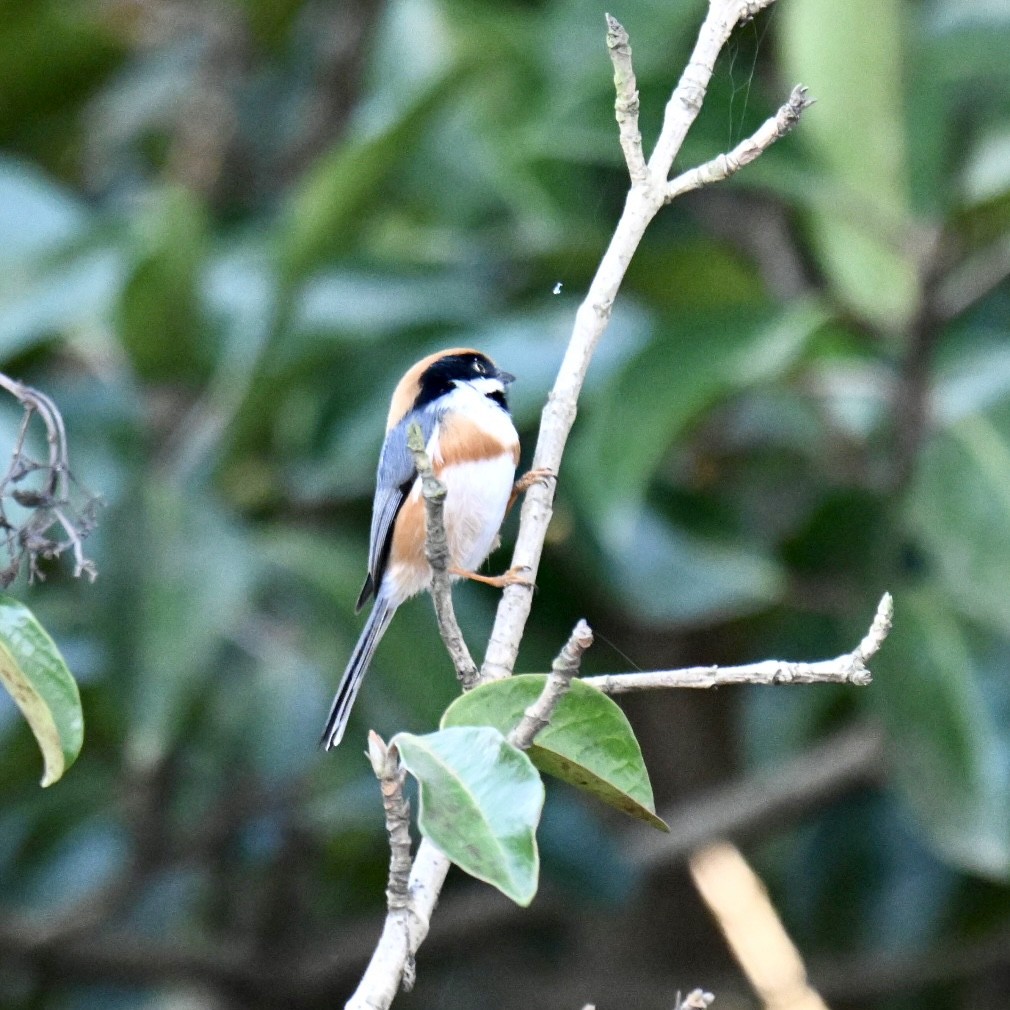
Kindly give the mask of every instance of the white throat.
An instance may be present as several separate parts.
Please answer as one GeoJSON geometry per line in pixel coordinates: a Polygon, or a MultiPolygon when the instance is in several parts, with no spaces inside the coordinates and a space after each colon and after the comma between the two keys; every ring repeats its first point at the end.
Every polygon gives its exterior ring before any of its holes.
{"type": "Polygon", "coordinates": [[[497,378],[478,378],[456,382],[455,388],[427,407],[438,415],[450,412],[458,412],[501,442],[503,446],[510,447],[518,441],[518,435],[508,411],[487,396],[488,392],[504,392],[504,385],[497,378]]]}

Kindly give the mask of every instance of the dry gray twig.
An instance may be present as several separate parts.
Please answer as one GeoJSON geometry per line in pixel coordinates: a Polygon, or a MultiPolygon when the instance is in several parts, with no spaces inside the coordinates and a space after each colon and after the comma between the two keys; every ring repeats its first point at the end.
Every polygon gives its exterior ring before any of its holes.
{"type": "MultiPolygon", "coordinates": [[[[666,107],[663,124],[655,148],[643,171],[637,154],[638,114],[630,46],[626,33],[615,19],[607,18],[608,40],[618,92],[615,107],[621,141],[632,179],[625,207],[585,298],[576,313],[572,333],[556,379],[543,412],[532,468],[558,474],[565,445],[576,415],[577,402],[593,353],[608,323],[623,277],[649,223],[666,203],[666,190],[673,161],[699,111],[718,55],[737,23],[750,18],[774,0],[712,0],[688,64],[666,107]]],[[[532,590],[552,512],[555,481],[534,484],[525,497],[511,569],[530,572],[529,584],[513,584],[504,589],[480,674],[481,682],[511,676],[532,603],[532,590]]],[[[427,933],[427,918],[434,906],[449,867],[447,858],[425,838],[418,847],[409,885],[418,915],[418,927],[405,936],[402,929],[392,927],[390,915],[361,984],[347,1006],[360,1010],[383,1010],[391,1004],[402,973],[427,933]]]]}
{"type": "Polygon", "coordinates": [[[577,675],[583,654],[593,643],[592,631],[585,620],[580,620],[576,625],[569,639],[554,661],[540,696],[525,711],[522,718],[509,735],[509,742],[520,749],[525,750],[531,746],[536,736],[548,725],[556,707],[569,688],[573,677],[577,675]]]}
{"type": "Polygon", "coordinates": [[[770,146],[793,129],[804,110],[813,104],[804,86],[798,85],[793,90],[787,102],[752,135],[736,146],[732,151],[718,155],[710,161],[682,173],[667,184],[665,198],[667,203],[687,192],[725,180],[752,162],[770,146]]]}
{"type": "Polygon", "coordinates": [[[0,533],[9,562],[0,572],[0,587],[6,587],[17,577],[23,560],[27,559],[30,580],[44,578],[38,560],[57,558],[69,549],[74,557],[74,577],[85,575],[93,581],[98,574],[94,564],[84,553],[83,542],[96,526],[100,499],[86,491],[75,478],[70,468],[66,431],[61,413],[52,399],[40,391],[0,373],[0,386],[23,404],[24,412],[7,471],[0,480],[0,533]],[[38,415],[46,429],[48,460],[35,460],[28,452],[26,442],[32,418],[38,415]],[[8,499],[29,512],[22,522],[13,521],[7,510],[8,499]]]}
{"type": "Polygon", "coordinates": [[[638,121],[640,102],[637,84],[632,64],[632,55],[628,33],[620,23],[610,15],[606,13],[607,31],[606,41],[614,69],[614,80],[616,96],[615,111],[619,128],[620,140],[632,184],[641,184],[647,180],[648,169],[645,161],[638,121]]]}
{"type": "Polygon", "coordinates": [[[768,660],[738,666],[722,667],[714,665],[660,671],[598,675],[584,678],[585,682],[606,694],[615,694],[636,691],[678,688],[714,688],[735,684],[756,684],[767,685],[792,684],[837,683],[865,686],[871,683],[872,675],[866,664],[879,649],[890,629],[893,615],[893,600],[888,592],[880,600],[874,619],[867,634],[854,650],[833,659],[813,662],[796,662],[780,660],[768,660]]]}
{"type": "MultiPolygon", "coordinates": [[[[576,312],[571,338],[543,414],[532,466],[559,474],[565,445],[576,415],[577,402],[595,349],[607,325],[622,280],[647,226],[667,202],[670,169],[687,133],[698,114],[719,53],[737,23],[750,18],[774,0],[712,0],[691,57],[666,107],[661,133],[643,172],[638,161],[635,139],[638,129],[631,51],[626,31],[612,16],[607,19],[608,45],[614,66],[618,97],[615,107],[622,147],[633,180],[623,211],[582,304],[576,312]]],[[[530,586],[514,585],[504,589],[481,672],[481,679],[498,679],[511,675],[532,603],[530,586]]],[[[552,510],[554,483],[531,487],[524,501],[511,567],[528,570],[535,579],[552,510]]],[[[750,162],[780,136],[777,116],[743,144],[750,162]]],[[[787,103],[780,115],[792,121],[809,103],[803,93],[801,101],[787,103]]],[[[730,154],[742,167],[744,154],[738,149],[730,154]]]]}
{"type": "Polygon", "coordinates": [[[441,636],[452,660],[463,689],[468,690],[475,684],[478,672],[455,616],[449,573],[449,552],[444,522],[445,487],[436,477],[426,452],[422,434],[418,425],[412,424],[408,432],[407,442],[422,483],[422,491],[426,506],[426,556],[432,571],[431,593],[441,636]]]}
{"type": "Polygon", "coordinates": [[[713,994],[701,989],[695,989],[681,999],[679,995],[675,1006],[675,1010],[706,1010],[713,1003],[715,998],[713,994]]]}
{"type": "Polygon", "coordinates": [[[399,762],[397,748],[388,746],[375,731],[370,731],[368,737],[368,755],[374,773],[379,782],[384,808],[387,832],[389,836],[391,854],[387,894],[388,909],[401,909],[407,906],[407,886],[411,862],[410,805],[403,792],[406,772],[399,762]]]}
{"type": "MultiPolygon", "coordinates": [[[[387,889],[387,910],[394,919],[399,919],[405,936],[409,931],[405,920],[411,913],[408,887],[411,864],[410,804],[404,795],[405,769],[400,765],[397,749],[387,745],[375,731],[370,731],[368,737],[368,757],[380,786],[390,847],[390,862],[387,889]]],[[[401,985],[406,992],[413,988],[414,970],[412,959],[408,959],[402,974],[401,985]]]]}

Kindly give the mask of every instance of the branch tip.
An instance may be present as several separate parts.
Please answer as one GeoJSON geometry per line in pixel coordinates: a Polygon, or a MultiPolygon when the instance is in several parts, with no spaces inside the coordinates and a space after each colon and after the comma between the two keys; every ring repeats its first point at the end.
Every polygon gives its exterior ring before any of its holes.
{"type": "Polygon", "coordinates": [[[527,708],[519,722],[508,736],[509,742],[521,750],[526,750],[532,745],[536,737],[549,723],[558,704],[569,689],[572,680],[578,673],[583,653],[593,642],[592,630],[584,619],[580,619],[553,663],[542,690],[536,701],[527,708]]]}
{"type": "Polygon", "coordinates": [[[386,744],[376,732],[370,730],[368,736],[368,756],[380,788],[390,849],[390,858],[387,888],[387,907],[390,912],[407,910],[410,904],[409,879],[411,864],[410,805],[403,792],[406,771],[400,764],[397,749],[386,744]]]}
{"type": "Polygon", "coordinates": [[[889,592],[885,592],[882,596],[869,630],[866,635],[854,651],[853,656],[862,665],[876,654],[890,632],[893,625],[893,598],[889,592]]]}
{"type": "Polygon", "coordinates": [[[705,1010],[713,1004],[715,998],[712,993],[701,989],[696,989],[689,993],[681,1001],[678,994],[678,1000],[676,1006],[676,1010],[705,1010]]]}
{"type": "Polygon", "coordinates": [[[798,85],[793,88],[787,101],[750,136],[728,152],[720,154],[709,161],[682,173],[666,184],[664,197],[666,204],[686,193],[727,179],[755,160],[777,141],[785,136],[795,127],[804,111],[814,103],[805,86],[798,85]]]}
{"type": "Polygon", "coordinates": [[[629,43],[629,36],[626,30],[620,22],[609,13],[605,13],[605,17],[607,25],[607,43],[608,47],[613,48],[620,46],[627,46],[629,43]]]}
{"type": "Polygon", "coordinates": [[[373,770],[377,777],[380,777],[383,771],[388,751],[384,742],[377,732],[373,730],[369,730],[367,740],[367,750],[366,752],[373,770]]]}
{"type": "Polygon", "coordinates": [[[58,558],[70,548],[74,559],[73,577],[85,576],[92,582],[97,576],[97,567],[85,556],[83,542],[97,524],[97,511],[102,499],[87,491],[75,478],[70,468],[66,430],[63,418],[55,402],[43,392],[0,373],[0,386],[20,402],[24,411],[7,471],[0,479],[0,547],[6,552],[9,562],[0,572],[0,586],[6,587],[18,576],[23,560],[27,559],[29,581],[45,579],[38,560],[58,558]],[[37,415],[45,426],[49,460],[44,462],[28,455],[25,444],[31,420],[37,415]],[[8,497],[30,513],[22,523],[11,522],[6,513],[5,506],[8,497]],[[52,535],[54,527],[63,532],[63,539],[52,535]]]}

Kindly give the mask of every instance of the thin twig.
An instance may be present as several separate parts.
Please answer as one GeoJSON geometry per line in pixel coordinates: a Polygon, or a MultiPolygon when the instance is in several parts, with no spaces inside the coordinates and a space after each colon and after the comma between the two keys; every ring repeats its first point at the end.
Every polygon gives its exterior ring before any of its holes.
{"type": "Polygon", "coordinates": [[[606,17],[607,27],[606,42],[614,69],[614,80],[616,96],[615,113],[619,129],[620,142],[633,186],[644,184],[648,178],[648,170],[643,152],[639,121],[640,99],[632,63],[632,55],[628,33],[618,21],[608,13],[606,17]]]}
{"type": "Polygon", "coordinates": [[[585,678],[585,682],[606,694],[614,694],[648,690],[679,688],[714,688],[735,684],[753,684],[766,685],[789,684],[841,683],[864,687],[872,682],[872,675],[866,664],[878,650],[890,630],[893,614],[893,601],[890,593],[884,593],[868,633],[854,650],[833,659],[814,662],[799,662],[771,660],[731,667],[707,666],[636,673],[599,675],[585,678]]]}
{"type": "MultiPolygon", "coordinates": [[[[564,447],[576,415],[577,403],[594,351],[609,321],[622,280],[649,223],[664,205],[665,187],[673,161],[699,110],[718,55],[736,24],[771,4],[772,0],[712,0],[689,63],[667,105],[659,138],[647,165],[648,175],[643,185],[632,185],[612,238],[574,320],[572,334],[542,416],[532,467],[559,474],[564,447]]],[[[531,576],[529,584],[513,584],[504,588],[479,678],[483,681],[511,676],[532,604],[532,590],[552,513],[555,480],[533,485],[524,500],[511,568],[527,570],[531,576]]],[[[390,1005],[404,968],[427,933],[427,920],[406,939],[387,915],[386,926],[366,972],[348,1007],[382,1010],[390,1005]]],[[[412,894],[416,893],[415,907],[430,912],[435,904],[450,863],[426,838],[420,844],[411,875],[412,894]]],[[[621,75],[624,88],[630,87],[631,76],[626,72],[621,75]]]]}
{"type": "Polygon", "coordinates": [[[436,477],[426,452],[422,434],[418,424],[412,424],[408,431],[407,442],[414,459],[415,467],[421,479],[426,508],[426,556],[432,571],[431,592],[440,633],[464,690],[469,690],[477,680],[477,667],[471,656],[456,619],[452,599],[449,573],[449,551],[444,522],[445,487],[436,477]]]}
{"type": "MultiPolygon", "coordinates": [[[[659,139],[647,163],[648,177],[643,184],[631,186],[621,216],[584,299],[576,313],[572,332],[563,360],[544,409],[532,465],[559,475],[565,445],[576,415],[577,403],[594,351],[607,326],[620,285],[646,228],[665,203],[665,189],[672,163],[698,113],[718,55],[736,23],[752,17],[775,0],[712,0],[689,62],[667,106],[659,139]]],[[[530,586],[515,585],[504,588],[481,671],[481,680],[499,679],[511,675],[532,603],[530,586]]],[[[525,497],[511,567],[528,570],[534,583],[552,513],[554,482],[533,486],[525,497]]],[[[624,71],[620,76],[626,87],[630,79],[624,71]]]]}
{"type": "Polygon", "coordinates": [[[773,0],[710,0],[709,10],[701,27],[695,46],[678,83],[666,107],[659,138],[648,163],[650,171],[665,181],[689,129],[700,111],[718,55],[737,24],[753,18],[758,12],[771,4],[773,0]]]}
{"type": "MultiPolygon", "coordinates": [[[[377,733],[370,731],[368,737],[368,757],[380,785],[390,849],[390,861],[386,895],[388,912],[395,919],[399,920],[405,937],[410,937],[407,916],[412,915],[408,888],[411,863],[410,805],[404,794],[405,770],[400,764],[396,748],[387,746],[377,733]]],[[[415,976],[412,958],[407,958],[400,983],[405,991],[412,990],[415,976]]]]}
{"type": "Polygon", "coordinates": [[[387,746],[377,733],[370,731],[368,737],[368,755],[374,773],[379,781],[391,854],[387,890],[387,906],[390,910],[406,908],[408,901],[407,887],[411,862],[410,805],[404,794],[403,788],[407,771],[399,764],[397,748],[387,746]]]}
{"type": "Polygon", "coordinates": [[[527,750],[532,744],[536,736],[548,725],[557,705],[569,689],[573,677],[577,675],[583,653],[593,644],[593,633],[585,620],[579,620],[563,648],[552,664],[552,669],[537,700],[526,709],[520,721],[508,736],[509,742],[521,750],[527,750]]]}
{"type": "Polygon", "coordinates": [[[774,116],[768,118],[756,132],[736,146],[732,151],[718,155],[710,161],[682,173],[667,184],[665,191],[665,199],[668,203],[684,193],[725,180],[755,160],[775,142],[788,134],[797,123],[804,110],[813,104],[814,100],[807,97],[807,88],[798,84],[793,90],[787,102],[782,105],[774,116]]]}
{"type": "Polygon", "coordinates": [[[75,578],[86,574],[92,582],[98,574],[95,566],[84,554],[83,541],[95,527],[95,513],[99,500],[79,486],[70,469],[67,437],[62,414],[53,400],[46,394],[0,372],[0,387],[20,401],[24,410],[7,470],[0,482],[0,527],[3,531],[9,563],[0,573],[0,584],[7,585],[17,577],[23,559],[27,559],[30,580],[44,577],[39,566],[39,558],[57,558],[70,547],[73,553],[75,578]],[[49,462],[36,461],[27,454],[25,445],[32,417],[37,414],[45,426],[49,462]],[[10,522],[3,503],[7,497],[32,512],[19,526],[10,522]],[[31,474],[41,475],[41,487],[16,486],[31,474]],[[56,539],[48,534],[55,525],[61,528],[65,539],[56,539]],[[70,500],[75,488],[83,502],[75,507],[70,500]]]}
{"type": "Polygon", "coordinates": [[[701,989],[694,989],[681,999],[678,993],[678,998],[675,1006],[675,1010],[705,1010],[713,1004],[715,998],[713,994],[701,989]]]}

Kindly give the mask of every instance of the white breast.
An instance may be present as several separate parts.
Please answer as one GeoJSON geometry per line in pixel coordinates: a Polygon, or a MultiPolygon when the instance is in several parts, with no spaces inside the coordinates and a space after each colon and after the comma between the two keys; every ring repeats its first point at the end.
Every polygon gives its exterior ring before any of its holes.
{"type": "Polygon", "coordinates": [[[515,478],[515,466],[511,454],[504,454],[496,458],[447,466],[441,471],[441,478],[447,489],[445,504],[445,522],[452,565],[472,572],[483,563],[492,549],[503,520],[515,478]]]}
{"type": "MultiPolygon", "coordinates": [[[[506,449],[499,457],[444,466],[439,475],[446,487],[445,522],[452,566],[473,571],[482,564],[493,547],[502,523],[515,478],[515,463],[512,451],[518,444],[518,435],[509,413],[471,384],[463,383],[440,401],[440,410],[447,412],[460,411],[471,422],[484,430],[506,449]]],[[[439,446],[439,425],[436,426],[428,445],[429,454],[436,463],[442,462],[439,446]]]]}

